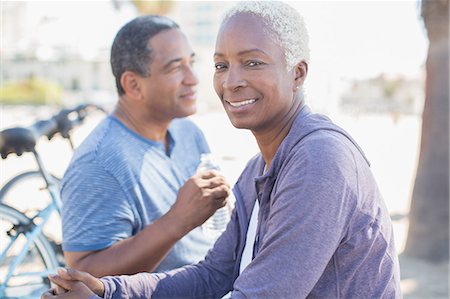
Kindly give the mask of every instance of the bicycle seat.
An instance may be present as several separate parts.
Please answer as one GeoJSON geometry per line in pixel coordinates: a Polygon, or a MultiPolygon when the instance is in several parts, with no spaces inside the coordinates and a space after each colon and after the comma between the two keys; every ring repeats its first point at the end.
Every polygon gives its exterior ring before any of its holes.
{"type": "Polygon", "coordinates": [[[32,152],[36,144],[36,140],[35,135],[32,130],[26,128],[16,127],[14,128],[6,129],[0,132],[0,151],[2,159],[6,159],[9,154],[14,153],[20,157],[24,152],[32,152]]]}

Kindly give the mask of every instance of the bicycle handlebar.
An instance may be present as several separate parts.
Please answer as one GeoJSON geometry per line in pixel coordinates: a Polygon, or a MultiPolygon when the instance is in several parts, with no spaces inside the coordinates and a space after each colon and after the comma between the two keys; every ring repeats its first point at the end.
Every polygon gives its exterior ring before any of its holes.
{"type": "Polygon", "coordinates": [[[51,118],[47,120],[41,120],[34,123],[31,127],[27,128],[32,131],[34,136],[36,140],[40,137],[42,136],[46,136],[50,140],[58,131],[59,130],[57,121],[53,118],[51,118]]]}
{"type": "Polygon", "coordinates": [[[104,108],[91,104],[83,104],[71,109],[64,109],[49,119],[38,121],[28,128],[18,127],[11,128],[0,131],[0,153],[2,158],[5,159],[9,154],[14,153],[19,156],[26,152],[33,152],[37,141],[41,136],[46,136],[50,141],[58,132],[63,138],[70,139],[70,131],[76,126],[82,124],[89,112],[93,110],[99,110],[105,112],[104,108]]]}
{"type": "MultiPolygon", "coordinates": [[[[91,104],[82,104],[72,109],[65,109],[61,110],[58,114],[54,116],[54,118],[58,124],[58,130],[54,133],[60,133],[63,138],[69,138],[69,134],[72,129],[78,125],[82,124],[87,115],[93,110],[98,110],[104,112],[106,111],[99,106],[91,104]]],[[[49,137],[49,141],[53,136],[53,135],[49,137]]]]}

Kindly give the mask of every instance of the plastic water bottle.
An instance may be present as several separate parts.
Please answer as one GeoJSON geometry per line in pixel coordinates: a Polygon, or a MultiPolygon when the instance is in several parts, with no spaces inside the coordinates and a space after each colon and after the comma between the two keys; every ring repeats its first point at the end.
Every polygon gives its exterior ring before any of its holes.
{"type": "MultiPolygon", "coordinates": [[[[208,219],[205,222],[202,226],[204,233],[210,237],[216,238],[220,236],[225,229],[230,219],[230,214],[231,210],[229,205],[231,204],[227,200],[227,204],[223,207],[219,209],[208,219]]],[[[197,169],[197,172],[211,170],[215,170],[220,171],[220,168],[216,162],[212,154],[208,153],[201,155],[201,160],[200,164],[197,169]]]]}

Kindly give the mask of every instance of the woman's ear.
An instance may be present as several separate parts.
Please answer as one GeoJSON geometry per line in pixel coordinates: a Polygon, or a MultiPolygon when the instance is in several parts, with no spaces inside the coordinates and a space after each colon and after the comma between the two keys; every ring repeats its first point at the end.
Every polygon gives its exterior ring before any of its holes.
{"type": "Polygon", "coordinates": [[[121,85],[124,90],[126,95],[132,98],[138,99],[142,97],[141,92],[139,77],[138,75],[131,71],[125,71],[122,75],[120,81],[121,85]]]}
{"type": "Polygon", "coordinates": [[[293,81],[294,79],[293,90],[294,92],[301,88],[301,86],[303,86],[305,80],[308,72],[308,65],[305,61],[301,61],[295,65],[293,69],[293,81]]]}

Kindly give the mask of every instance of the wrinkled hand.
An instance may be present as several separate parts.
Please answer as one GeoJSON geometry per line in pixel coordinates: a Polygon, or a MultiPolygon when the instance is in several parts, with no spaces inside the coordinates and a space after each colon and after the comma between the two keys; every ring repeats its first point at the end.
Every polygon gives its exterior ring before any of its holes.
{"type": "Polygon", "coordinates": [[[49,277],[50,281],[57,285],[55,288],[49,290],[42,295],[41,299],[67,299],[74,298],[87,299],[95,294],[101,297],[104,295],[104,285],[100,280],[87,273],[72,269],[58,268],[58,275],[50,275],[49,277]]]}
{"type": "Polygon", "coordinates": [[[176,203],[171,207],[171,212],[176,214],[178,221],[183,221],[189,231],[202,224],[218,209],[224,206],[230,193],[230,187],[223,176],[216,171],[211,170],[198,173],[190,178],[179,190],[176,203]]]}

